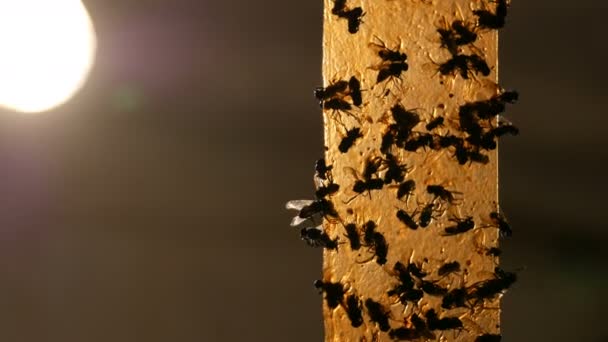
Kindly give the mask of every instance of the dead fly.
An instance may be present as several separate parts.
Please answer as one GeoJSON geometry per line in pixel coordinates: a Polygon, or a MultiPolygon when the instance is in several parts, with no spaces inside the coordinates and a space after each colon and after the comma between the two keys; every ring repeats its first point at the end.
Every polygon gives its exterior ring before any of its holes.
{"type": "Polygon", "coordinates": [[[333,195],[334,194],[339,190],[339,185],[335,183],[330,183],[326,185],[322,185],[318,187],[314,195],[318,198],[322,198],[333,195]]]}
{"type": "Polygon", "coordinates": [[[440,35],[441,47],[445,48],[453,55],[457,55],[459,46],[461,46],[473,43],[477,38],[477,34],[471,29],[462,21],[457,20],[457,21],[452,22],[450,29],[439,28],[437,30],[440,35]]]}
{"type": "Polygon", "coordinates": [[[366,245],[372,249],[376,258],[376,262],[380,265],[384,265],[387,261],[388,247],[386,240],[383,235],[375,230],[377,226],[375,222],[371,221],[366,222],[364,226],[364,231],[363,238],[366,245]]]}
{"type": "Polygon", "coordinates": [[[337,244],[338,238],[332,240],[323,230],[321,225],[317,227],[309,227],[301,229],[301,239],[306,242],[309,246],[314,247],[322,247],[328,249],[337,249],[337,244]]]}
{"type": "Polygon", "coordinates": [[[409,319],[409,320],[416,330],[420,332],[425,338],[434,339],[435,337],[428,330],[427,323],[417,314],[412,314],[409,319]]]}
{"type": "Polygon", "coordinates": [[[396,216],[397,218],[409,228],[413,230],[414,230],[418,229],[418,225],[413,218],[413,217],[408,214],[405,210],[401,209],[397,211],[396,216]]]}
{"type": "Polygon", "coordinates": [[[345,292],[343,285],[340,283],[325,282],[321,280],[316,280],[313,285],[318,289],[320,293],[325,292],[325,297],[327,304],[330,309],[336,308],[343,300],[345,292]]]}
{"type": "Polygon", "coordinates": [[[315,89],[314,94],[320,105],[322,108],[324,102],[336,97],[340,98],[346,95],[347,87],[348,89],[348,82],[344,80],[340,80],[333,83],[330,83],[327,87],[323,88],[324,87],[319,87],[315,89]]]}
{"type": "Polygon", "coordinates": [[[420,227],[425,228],[430,224],[433,218],[433,215],[435,206],[436,205],[432,202],[423,207],[420,213],[419,218],[419,223],[420,227]]]}
{"type": "Polygon", "coordinates": [[[400,104],[396,104],[391,109],[391,115],[394,123],[387,123],[388,125],[387,129],[383,135],[380,149],[382,153],[386,154],[389,153],[391,146],[396,145],[399,147],[403,147],[410,136],[414,127],[421,121],[419,115],[414,112],[406,110],[400,104]]]}
{"type": "Polygon", "coordinates": [[[491,71],[486,62],[479,56],[474,54],[470,55],[459,54],[452,56],[452,58],[445,62],[439,65],[439,72],[443,75],[451,75],[458,72],[463,79],[468,79],[470,73],[480,73],[484,76],[488,76],[491,71]]]}
{"type": "Polygon", "coordinates": [[[331,175],[331,171],[333,167],[332,165],[327,165],[325,159],[321,158],[316,161],[315,166],[315,177],[324,181],[327,180],[331,180],[332,176],[331,175]]]}
{"type": "Polygon", "coordinates": [[[362,135],[360,128],[357,127],[349,130],[347,130],[346,135],[341,141],[338,147],[338,148],[341,153],[345,153],[355,144],[356,140],[363,137],[363,133],[362,135]]]}
{"type": "Polygon", "coordinates": [[[373,246],[374,252],[376,256],[376,263],[380,265],[384,265],[387,261],[388,247],[386,240],[382,234],[376,231],[373,235],[373,246]]]}
{"type": "Polygon", "coordinates": [[[389,337],[394,340],[401,340],[405,341],[416,340],[422,337],[429,339],[435,339],[435,335],[428,330],[426,322],[416,314],[412,314],[409,318],[409,322],[406,321],[406,326],[396,329],[392,329],[389,333],[389,337]]]}
{"type": "Polygon", "coordinates": [[[361,7],[357,7],[350,10],[346,11],[338,15],[339,17],[348,19],[348,29],[349,33],[353,34],[357,33],[362,22],[362,18],[365,14],[361,7]]]}
{"type": "Polygon", "coordinates": [[[397,126],[397,136],[409,135],[411,131],[420,121],[419,115],[412,111],[409,111],[399,104],[395,104],[391,109],[392,118],[397,126]]]}
{"type": "Polygon", "coordinates": [[[377,226],[375,222],[370,220],[371,221],[367,221],[364,225],[363,228],[364,236],[363,234],[364,241],[367,245],[372,246],[373,246],[374,240],[374,235],[376,231],[377,226]]]}
{"type": "Polygon", "coordinates": [[[427,192],[432,195],[435,196],[435,199],[438,198],[445,202],[449,203],[450,204],[456,204],[457,201],[455,197],[454,198],[454,193],[460,194],[458,192],[446,190],[443,186],[439,185],[428,185],[427,188],[427,192]]]}
{"type": "Polygon", "coordinates": [[[468,162],[475,162],[483,164],[489,163],[489,157],[479,152],[479,150],[471,149],[467,149],[464,145],[460,145],[456,147],[454,156],[455,156],[460,165],[464,165],[468,162]]]}
{"type": "Polygon", "coordinates": [[[451,309],[461,307],[467,307],[466,301],[467,295],[466,289],[462,288],[458,288],[449,291],[445,296],[443,296],[441,307],[445,309],[451,309]]]}
{"type": "Polygon", "coordinates": [[[507,14],[507,0],[496,0],[497,4],[495,14],[487,10],[474,10],[473,12],[478,18],[478,26],[482,28],[493,29],[499,29],[504,27],[507,14]]]}
{"type": "Polygon", "coordinates": [[[408,196],[412,195],[416,187],[415,182],[414,180],[407,180],[399,185],[397,192],[397,198],[401,200],[404,196],[408,196]]]}
{"type": "Polygon", "coordinates": [[[427,324],[429,330],[442,330],[440,331],[448,330],[464,328],[462,322],[458,317],[449,317],[439,318],[437,314],[434,309],[430,309],[425,315],[427,324]]]}
{"type": "MultiPolygon", "coordinates": [[[[492,130],[490,130],[482,135],[476,136],[471,135],[465,139],[468,143],[481,149],[492,150],[496,149],[497,145],[495,138],[497,137],[492,130]]],[[[498,134],[502,134],[502,132],[497,132],[498,134]]]]}
{"type": "Polygon", "coordinates": [[[443,126],[444,121],[444,117],[437,117],[429,122],[425,127],[427,131],[431,131],[441,126],[443,126]]]}
{"type": "Polygon", "coordinates": [[[419,148],[431,147],[433,144],[433,135],[425,133],[418,133],[415,138],[411,138],[407,140],[403,146],[404,149],[411,152],[416,152],[419,148]]]}
{"type": "MultiPolygon", "coordinates": [[[[390,152],[390,149],[395,142],[395,134],[393,130],[389,127],[383,134],[382,137],[380,149],[381,153],[386,154],[390,152]]],[[[390,126],[394,126],[396,125],[392,125],[390,126]]]]}
{"type": "Polygon", "coordinates": [[[480,102],[474,102],[472,103],[466,103],[459,107],[459,121],[460,129],[465,132],[472,136],[479,136],[483,133],[483,129],[479,121],[480,120],[477,114],[482,110],[486,109],[480,105],[480,102]]]}
{"type": "Polygon", "coordinates": [[[370,158],[366,159],[364,164],[363,175],[362,173],[363,178],[367,180],[370,179],[379,171],[383,161],[380,157],[373,157],[375,158],[370,158]]]}
{"type": "Polygon", "coordinates": [[[464,233],[474,228],[475,224],[471,216],[462,219],[452,218],[448,220],[457,224],[452,226],[444,228],[443,236],[451,236],[464,233]]]}
{"type": "Polygon", "coordinates": [[[385,332],[390,330],[389,317],[389,311],[384,308],[380,303],[376,302],[369,297],[365,302],[365,306],[372,322],[377,323],[381,331],[385,332]]]}
{"type": "Polygon", "coordinates": [[[447,289],[440,286],[431,281],[421,280],[421,281],[418,285],[419,288],[425,293],[431,296],[435,296],[440,297],[444,296],[448,293],[447,289]]]}
{"type": "Polygon", "coordinates": [[[362,21],[361,19],[364,14],[361,7],[357,7],[352,9],[347,9],[346,4],[346,0],[334,0],[334,5],[332,9],[332,13],[340,18],[348,19],[348,29],[349,33],[353,34],[358,32],[360,25],[362,21]]]}
{"type": "Polygon", "coordinates": [[[519,96],[516,91],[505,91],[486,100],[471,102],[466,103],[460,106],[459,113],[461,122],[461,126],[470,126],[478,119],[486,120],[490,120],[506,110],[506,103],[514,104],[518,100],[519,96]],[[463,125],[463,120],[468,120],[468,125],[465,123],[463,125]]]}
{"type": "Polygon", "coordinates": [[[441,276],[445,276],[452,273],[461,271],[460,270],[460,266],[459,262],[455,261],[451,262],[449,262],[442,265],[438,270],[438,275],[441,276]]]}
{"type": "Polygon", "coordinates": [[[360,236],[356,226],[354,223],[350,223],[345,226],[344,227],[346,231],[347,235],[346,235],[349,241],[351,249],[354,250],[359,250],[361,246],[360,236]]]}
{"type": "Polygon", "coordinates": [[[439,149],[453,147],[462,146],[464,142],[464,140],[463,139],[453,135],[447,135],[445,136],[440,136],[437,140],[437,146],[433,148],[435,149],[439,149]]]}
{"type": "Polygon", "coordinates": [[[388,292],[389,296],[400,293],[403,290],[411,290],[414,286],[414,280],[411,275],[411,274],[406,266],[400,262],[396,262],[393,268],[400,282],[400,285],[388,292]]]}
{"type": "Polygon", "coordinates": [[[323,108],[328,110],[343,111],[348,111],[348,110],[352,109],[352,105],[343,99],[335,98],[330,99],[330,100],[323,102],[323,108]]]}
{"type": "Polygon", "coordinates": [[[496,137],[500,137],[506,134],[514,135],[515,136],[519,134],[519,129],[515,126],[511,124],[503,124],[505,125],[500,125],[491,129],[488,133],[492,138],[496,137]]]}
{"type": "Polygon", "coordinates": [[[359,80],[354,76],[352,76],[349,80],[349,84],[350,96],[355,106],[361,106],[362,102],[361,85],[359,80]]]}
{"type": "Polygon", "coordinates": [[[518,101],[519,97],[519,93],[516,91],[504,91],[495,97],[500,102],[513,104],[518,101]]]}
{"type": "Polygon", "coordinates": [[[384,181],[376,175],[380,167],[381,167],[382,159],[378,157],[374,158],[370,158],[366,160],[361,180],[360,178],[355,170],[349,167],[344,169],[349,172],[357,179],[353,186],[353,190],[356,194],[356,195],[344,203],[346,204],[348,203],[364,192],[367,192],[371,199],[371,190],[381,190],[384,186],[384,181]]]}
{"type": "Polygon", "coordinates": [[[468,159],[472,162],[474,162],[482,164],[488,164],[489,162],[489,157],[486,155],[479,152],[479,151],[472,150],[467,152],[468,159]]]}
{"type": "Polygon", "coordinates": [[[356,295],[352,294],[347,297],[345,309],[348,317],[353,327],[358,327],[362,325],[363,321],[361,303],[360,299],[356,295]]]}
{"type": "Polygon", "coordinates": [[[389,332],[389,336],[392,340],[401,341],[408,341],[415,340],[421,337],[421,333],[419,331],[414,328],[401,327],[396,329],[391,329],[389,332]]]}
{"type": "Polygon", "coordinates": [[[479,283],[474,284],[468,288],[468,298],[478,300],[482,300],[492,298],[508,289],[517,279],[516,273],[508,272],[496,267],[495,270],[494,278],[478,282],[479,283]]]}
{"type": "Polygon", "coordinates": [[[346,97],[350,97],[353,105],[360,106],[362,103],[361,89],[359,80],[353,75],[348,81],[344,80],[340,80],[330,83],[326,88],[320,87],[316,88],[314,92],[316,99],[318,100],[321,107],[326,109],[347,110],[351,108],[349,103],[345,100],[346,97]],[[338,100],[329,105],[324,104],[332,100],[338,100]]]}
{"type": "Polygon", "coordinates": [[[406,266],[399,262],[397,262],[393,268],[398,278],[400,283],[392,289],[386,293],[390,296],[398,296],[401,303],[405,305],[409,302],[415,303],[419,301],[423,296],[423,291],[419,289],[414,288],[415,283],[410,270],[406,266]]]}
{"type": "Polygon", "coordinates": [[[485,252],[485,255],[489,255],[497,257],[501,255],[502,253],[502,252],[499,248],[495,247],[490,247],[492,248],[488,248],[485,252]]]}
{"type": "Polygon", "coordinates": [[[485,334],[478,336],[475,340],[475,342],[501,342],[501,340],[502,336],[498,334],[485,334]]]}
{"type": "MultiPolygon", "coordinates": [[[[367,191],[371,198],[371,191],[374,190],[380,190],[383,188],[384,184],[383,180],[379,178],[372,178],[374,179],[362,180],[357,180],[354,185],[352,190],[358,194],[355,197],[367,191]]],[[[349,199],[349,201],[347,203],[351,201],[349,199]]]]}
{"type": "Polygon", "coordinates": [[[508,223],[506,219],[502,213],[496,212],[492,212],[491,214],[490,212],[490,217],[493,221],[498,227],[501,236],[505,237],[509,237],[512,236],[512,230],[509,223],[508,223]]]}
{"type": "Polygon", "coordinates": [[[423,271],[422,270],[421,266],[417,265],[416,263],[410,262],[408,265],[407,270],[408,268],[408,272],[414,276],[420,279],[421,279],[427,276],[427,273],[423,271]]]}
{"type": "Polygon", "coordinates": [[[332,9],[332,14],[338,15],[336,14],[343,12],[345,9],[346,11],[346,0],[334,0],[334,5],[332,9]]]}
{"type": "Polygon", "coordinates": [[[403,164],[399,164],[397,159],[393,154],[387,153],[384,160],[382,161],[383,165],[387,168],[387,170],[384,176],[384,183],[389,184],[393,182],[399,183],[403,182],[405,177],[408,170],[407,166],[403,164]]]}
{"type": "Polygon", "coordinates": [[[371,43],[370,46],[375,50],[383,62],[373,68],[379,70],[376,82],[380,83],[391,77],[399,78],[403,72],[407,71],[409,67],[406,61],[407,59],[407,55],[399,50],[392,50],[387,48],[385,44],[381,42],[381,44],[371,43]]]}
{"type": "Polygon", "coordinates": [[[288,209],[298,210],[298,214],[292,219],[291,226],[296,226],[307,220],[312,220],[314,221],[318,218],[325,218],[329,220],[333,218],[338,218],[338,214],[335,209],[333,203],[326,199],[323,198],[315,200],[294,200],[287,202],[286,207],[288,209]]]}

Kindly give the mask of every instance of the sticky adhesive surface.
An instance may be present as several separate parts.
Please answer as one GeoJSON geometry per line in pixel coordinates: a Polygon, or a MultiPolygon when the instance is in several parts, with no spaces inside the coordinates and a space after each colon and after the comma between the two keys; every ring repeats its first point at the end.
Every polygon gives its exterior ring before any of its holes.
{"type": "MultiPolygon", "coordinates": [[[[393,269],[396,262],[420,264],[431,280],[448,289],[467,286],[491,277],[499,259],[482,252],[498,244],[498,234],[488,214],[496,210],[498,193],[496,150],[488,151],[489,163],[468,163],[460,166],[450,149],[420,149],[413,153],[394,147],[391,152],[410,169],[405,178],[416,180],[416,189],[407,200],[396,199],[396,185],[386,185],[381,189],[354,197],[353,185],[357,179],[352,170],[362,173],[366,158],[381,156],[379,148],[391,107],[398,104],[417,113],[423,121],[412,130],[425,132],[424,125],[437,116],[445,116],[445,124],[435,132],[443,135],[458,134],[458,107],[466,102],[486,99],[497,93],[497,32],[483,29],[473,44],[462,47],[462,52],[480,54],[491,68],[490,76],[473,75],[466,80],[457,75],[440,75],[437,66],[451,58],[450,52],[441,46],[438,28],[445,28],[456,19],[474,21],[472,10],[485,7],[488,3],[461,0],[439,1],[403,0],[345,1],[349,8],[359,6],[365,11],[359,31],[353,35],[347,31],[347,20],[332,14],[334,0],[325,0],[323,48],[323,73],[325,86],[335,81],[356,76],[361,82],[363,105],[350,111],[361,123],[346,114],[331,110],[324,110],[326,157],[327,163],[333,165],[332,175],[341,190],[331,198],[343,222],[325,222],[325,230],[341,242],[338,249],[324,251],[324,280],[343,283],[349,294],[354,293],[363,300],[371,298],[389,308],[391,329],[401,327],[411,314],[434,308],[442,316],[456,316],[462,320],[465,328],[436,333],[436,341],[472,341],[482,333],[499,333],[500,296],[472,308],[441,309],[441,298],[426,295],[416,304],[402,305],[396,298],[387,296],[387,291],[398,284],[393,269]],[[343,223],[355,223],[359,228],[368,220],[375,221],[388,244],[387,264],[379,265],[373,258],[373,251],[365,247],[353,252],[349,247],[343,223]],[[459,200],[457,204],[441,203],[428,228],[409,229],[396,218],[396,210],[401,209],[413,214],[435,198],[425,190],[429,184],[438,184],[454,192],[459,200]],[[378,52],[371,44],[383,44],[390,49],[397,49],[407,54],[408,69],[397,79],[393,78],[377,84],[378,66],[381,62],[378,52]],[[445,228],[455,224],[449,218],[462,218],[472,216],[476,225],[473,230],[453,236],[441,236],[445,228]],[[341,153],[338,148],[346,129],[360,126],[363,135],[347,153],[341,153]],[[435,273],[442,264],[458,260],[462,271],[443,277],[435,273]]],[[[390,341],[388,334],[380,331],[363,309],[364,324],[357,328],[352,327],[343,306],[330,310],[323,301],[326,341],[390,341]]]]}

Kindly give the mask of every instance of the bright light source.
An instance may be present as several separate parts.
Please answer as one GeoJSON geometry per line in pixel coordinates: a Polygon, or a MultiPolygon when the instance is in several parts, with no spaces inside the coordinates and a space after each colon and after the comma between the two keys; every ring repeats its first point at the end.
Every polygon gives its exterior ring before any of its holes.
{"type": "Polygon", "coordinates": [[[0,0],[0,105],[21,112],[41,112],[60,105],[70,99],[83,84],[93,63],[96,45],[96,41],[92,24],[86,10],[80,0],[0,0]]]}

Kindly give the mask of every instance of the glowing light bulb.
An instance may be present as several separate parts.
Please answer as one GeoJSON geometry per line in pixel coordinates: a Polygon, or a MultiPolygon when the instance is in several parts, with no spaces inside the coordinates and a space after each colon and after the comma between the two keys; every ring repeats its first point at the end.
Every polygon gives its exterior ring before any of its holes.
{"type": "Polygon", "coordinates": [[[81,88],[92,66],[96,47],[96,41],[93,26],[86,10],[80,0],[0,0],[0,105],[21,112],[31,113],[45,111],[60,105],[67,101],[81,88]]]}

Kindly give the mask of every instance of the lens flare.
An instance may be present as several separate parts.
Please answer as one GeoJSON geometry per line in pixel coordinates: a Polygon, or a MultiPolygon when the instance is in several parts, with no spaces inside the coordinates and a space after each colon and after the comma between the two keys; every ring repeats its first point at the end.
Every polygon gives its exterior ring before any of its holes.
{"type": "Polygon", "coordinates": [[[93,64],[96,46],[96,40],[92,23],[86,9],[80,0],[0,0],[0,105],[19,112],[32,113],[46,111],[67,102],[83,85],[93,64]]]}

